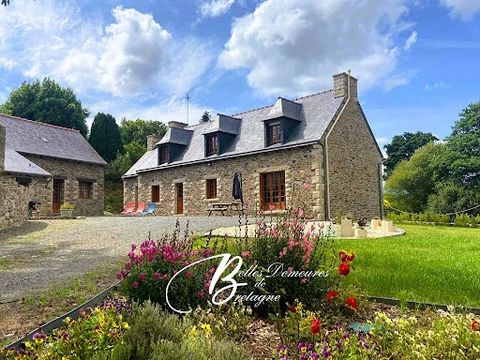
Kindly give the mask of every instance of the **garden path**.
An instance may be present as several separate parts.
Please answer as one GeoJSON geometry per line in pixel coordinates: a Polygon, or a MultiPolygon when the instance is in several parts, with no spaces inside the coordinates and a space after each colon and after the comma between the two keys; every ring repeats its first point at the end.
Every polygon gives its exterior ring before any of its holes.
{"type": "MultiPolygon", "coordinates": [[[[30,221],[22,227],[0,231],[0,303],[22,298],[34,290],[43,289],[49,285],[74,279],[104,264],[120,261],[128,253],[131,243],[139,243],[148,237],[149,232],[153,239],[158,239],[161,235],[173,232],[177,217],[89,217],[75,220],[42,220],[30,221]]],[[[189,230],[195,233],[203,233],[211,229],[235,225],[238,221],[238,217],[184,217],[179,218],[183,231],[187,222],[189,222],[189,230]]]]}

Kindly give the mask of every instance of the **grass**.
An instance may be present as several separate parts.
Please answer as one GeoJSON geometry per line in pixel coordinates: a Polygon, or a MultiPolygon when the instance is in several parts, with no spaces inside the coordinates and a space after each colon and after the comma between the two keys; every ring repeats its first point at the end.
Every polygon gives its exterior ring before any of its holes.
{"type": "Polygon", "coordinates": [[[480,307],[480,230],[476,229],[425,225],[400,225],[406,231],[406,235],[392,238],[339,240],[338,248],[352,250],[357,255],[351,274],[347,278],[349,282],[357,284],[364,293],[373,296],[390,297],[413,301],[463,305],[467,306],[480,307]]]}
{"type": "Polygon", "coordinates": [[[78,279],[65,284],[54,284],[44,291],[34,293],[21,301],[10,303],[0,304],[0,347],[4,346],[41,324],[51,320],[61,315],[79,305],[116,282],[116,272],[124,262],[114,261],[105,264],[92,271],[86,273],[78,279]]]}

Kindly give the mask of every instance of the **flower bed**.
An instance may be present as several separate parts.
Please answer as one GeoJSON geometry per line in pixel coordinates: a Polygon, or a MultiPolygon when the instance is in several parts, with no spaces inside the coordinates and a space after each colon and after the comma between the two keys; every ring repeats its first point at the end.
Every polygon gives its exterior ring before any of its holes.
{"type": "Polygon", "coordinates": [[[158,240],[148,239],[139,245],[133,245],[129,255],[129,260],[119,274],[122,281],[122,291],[134,302],[114,300],[84,312],[77,320],[67,320],[62,328],[49,335],[40,333],[20,351],[4,352],[5,359],[232,359],[269,358],[286,360],[329,359],[478,359],[480,355],[480,320],[472,315],[425,311],[385,311],[369,304],[355,287],[345,285],[343,279],[355,271],[355,254],[347,250],[337,253],[332,245],[333,240],[314,234],[302,219],[301,209],[271,224],[259,219],[257,237],[234,240],[207,238],[199,248],[189,235],[181,236],[179,227],[172,236],[158,240]],[[217,299],[222,305],[213,304],[212,291],[220,287],[234,284],[228,279],[215,278],[223,260],[225,273],[247,284],[235,288],[236,294],[227,301],[229,291],[222,292],[217,299]],[[239,261],[220,255],[228,252],[241,255],[243,273],[235,271],[239,261]],[[248,301],[250,294],[270,296],[276,301],[267,302],[248,301]],[[176,309],[190,310],[181,316],[175,313],[176,309]],[[270,269],[270,264],[281,263],[283,267],[270,269]],[[271,276],[273,271],[285,276],[271,276]],[[167,287],[170,301],[166,299],[167,287]]]}

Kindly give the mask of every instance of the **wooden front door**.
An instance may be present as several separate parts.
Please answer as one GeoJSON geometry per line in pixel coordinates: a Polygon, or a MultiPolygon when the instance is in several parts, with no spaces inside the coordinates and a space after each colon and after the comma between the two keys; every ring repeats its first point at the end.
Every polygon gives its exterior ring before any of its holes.
{"type": "Polygon", "coordinates": [[[60,211],[60,208],[64,201],[64,180],[62,179],[54,179],[53,182],[53,195],[52,208],[52,212],[57,213],[60,211]]]}
{"type": "Polygon", "coordinates": [[[176,185],[175,183],[176,193],[176,213],[179,214],[183,214],[183,183],[177,183],[176,185]]]}

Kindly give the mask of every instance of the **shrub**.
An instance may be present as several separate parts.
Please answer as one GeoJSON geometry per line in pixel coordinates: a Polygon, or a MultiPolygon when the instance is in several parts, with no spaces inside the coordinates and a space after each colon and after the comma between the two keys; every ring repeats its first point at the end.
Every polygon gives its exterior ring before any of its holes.
{"type": "MultiPolygon", "coordinates": [[[[192,262],[211,256],[215,251],[210,248],[193,250],[193,239],[188,233],[188,224],[184,237],[180,238],[179,222],[177,220],[176,231],[170,236],[166,236],[157,241],[148,239],[138,246],[132,244],[132,249],[128,255],[130,259],[125,265],[124,269],[118,274],[123,281],[122,286],[125,292],[132,298],[141,302],[151,300],[166,309],[166,287],[172,277],[179,271],[192,262]]],[[[200,305],[204,307],[207,303],[206,290],[215,270],[212,264],[204,263],[196,265],[194,269],[183,272],[172,283],[169,289],[169,298],[175,301],[174,307],[183,311],[200,305]]]]}
{"type": "Polygon", "coordinates": [[[470,216],[465,214],[459,214],[455,216],[454,223],[456,226],[460,226],[464,227],[468,226],[468,225],[470,221],[470,216]]]}
{"type": "MultiPolygon", "coordinates": [[[[280,295],[280,312],[285,311],[287,303],[292,303],[297,299],[307,307],[319,308],[324,301],[326,292],[339,286],[340,278],[337,270],[338,264],[338,258],[332,239],[322,235],[324,227],[316,228],[303,220],[303,211],[299,208],[276,219],[272,218],[270,223],[266,222],[264,217],[258,218],[257,223],[258,229],[254,241],[242,240],[236,242],[238,253],[249,254],[244,258],[246,270],[251,266],[256,266],[263,271],[263,275],[269,275],[268,266],[276,263],[285,273],[292,273],[297,272],[298,276],[264,276],[262,285],[255,287],[250,282],[248,286],[240,288],[240,292],[273,295],[280,295]],[[316,271],[319,276],[308,277],[299,275],[301,271],[316,271]]],[[[270,305],[270,309],[261,308],[261,313],[272,309],[270,305]]]]}
{"type": "Polygon", "coordinates": [[[123,339],[113,350],[111,360],[139,360],[160,359],[164,360],[217,359],[234,359],[245,360],[249,359],[248,355],[242,351],[233,343],[217,339],[212,333],[210,326],[204,326],[205,330],[193,331],[193,323],[187,318],[181,319],[177,316],[163,312],[160,307],[149,302],[145,302],[142,306],[135,306],[133,314],[129,321],[131,325],[123,339]]]}

